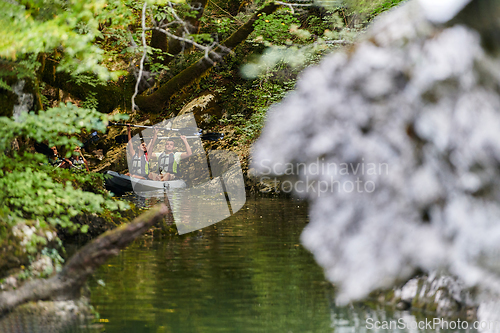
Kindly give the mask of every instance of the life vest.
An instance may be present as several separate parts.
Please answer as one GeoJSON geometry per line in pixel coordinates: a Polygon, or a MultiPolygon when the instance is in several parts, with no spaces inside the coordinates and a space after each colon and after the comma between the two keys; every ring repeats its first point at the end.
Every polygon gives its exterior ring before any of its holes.
{"type": "Polygon", "coordinates": [[[82,170],[86,169],[85,168],[85,161],[84,163],[82,156],[76,157],[73,156],[68,159],[72,162],[72,166],[71,169],[82,170]]]}
{"type": "Polygon", "coordinates": [[[174,174],[176,175],[178,171],[178,167],[177,169],[178,164],[175,160],[174,153],[167,154],[164,152],[162,152],[159,157],[158,160],[158,165],[159,173],[161,174],[162,172],[167,173],[174,174]]]}
{"type": "Polygon", "coordinates": [[[145,178],[147,178],[147,177],[149,173],[149,163],[147,157],[148,156],[144,154],[140,156],[137,152],[133,157],[132,162],[132,166],[130,172],[131,174],[141,176],[145,178]]]}
{"type": "Polygon", "coordinates": [[[56,155],[54,159],[49,158],[48,160],[50,165],[51,164],[52,166],[56,166],[56,167],[60,165],[60,164],[64,162],[65,161],[58,156],[60,155],[56,155]]]}

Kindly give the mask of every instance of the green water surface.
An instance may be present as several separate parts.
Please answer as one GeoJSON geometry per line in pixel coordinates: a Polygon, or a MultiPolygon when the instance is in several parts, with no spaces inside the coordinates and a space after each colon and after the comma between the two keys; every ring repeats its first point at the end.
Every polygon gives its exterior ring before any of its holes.
{"type": "Polygon", "coordinates": [[[207,228],[182,236],[174,235],[162,239],[143,237],[100,268],[91,284],[91,302],[99,313],[105,332],[331,332],[332,321],[330,308],[332,287],[324,278],[322,270],[314,261],[311,254],[300,245],[299,237],[308,220],[305,204],[294,200],[270,199],[248,199],[246,205],[232,217],[207,228]]]}
{"type": "MultiPolygon", "coordinates": [[[[340,307],[335,305],[333,286],[325,280],[323,272],[312,256],[300,243],[300,234],[309,221],[305,203],[295,200],[260,198],[248,200],[243,208],[231,217],[214,225],[182,236],[172,235],[161,238],[145,235],[100,268],[90,282],[91,302],[100,315],[99,324],[92,327],[100,332],[134,333],[185,332],[261,332],[299,333],[316,332],[357,333],[396,332],[416,333],[421,332],[458,332],[458,330],[401,329],[397,324],[405,322],[409,325],[425,320],[425,315],[406,312],[394,312],[385,308],[372,309],[362,303],[340,307]],[[366,322],[392,323],[394,327],[390,329],[369,329],[366,322]]],[[[460,332],[475,332],[475,330],[460,330],[460,332]]]]}

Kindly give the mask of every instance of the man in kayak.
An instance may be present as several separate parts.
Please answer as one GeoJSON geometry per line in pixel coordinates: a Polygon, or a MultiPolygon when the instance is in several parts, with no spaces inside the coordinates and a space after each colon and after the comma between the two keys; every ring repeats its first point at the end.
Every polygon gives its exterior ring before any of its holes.
{"type": "Polygon", "coordinates": [[[68,159],[65,159],[61,158],[58,154],[57,148],[58,147],[54,146],[50,148],[52,152],[52,156],[48,156],[49,163],[56,168],[70,168],[72,164],[71,163],[68,159]]]}
{"type": "Polygon", "coordinates": [[[186,158],[192,155],[192,151],[190,145],[189,145],[185,136],[180,136],[180,138],[183,142],[186,150],[185,152],[174,152],[175,148],[175,144],[173,140],[166,141],[165,146],[165,150],[159,155],[158,160],[158,174],[151,174],[151,179],[155,180],[164,181],[168,181],[173,180],[176,178],[178,171],[178,166],[181,160],[186,158]]]}
{"type": "Polygon", "coordinates": [[[140,142],[138,145],[136,142],[131,141],[131,130],[130,126],[127,126],[127,130],[129,143],[127,146],[127,156],[129,163],[130,172],[125,175],[127,175],[135,178],[144,179],[149,179],[149,171],[150,165],[148,152],[151,150],[157,138],[158,129],[154,129],[154,135],[147,146],[146,146],[145,142],[140,142]]]}

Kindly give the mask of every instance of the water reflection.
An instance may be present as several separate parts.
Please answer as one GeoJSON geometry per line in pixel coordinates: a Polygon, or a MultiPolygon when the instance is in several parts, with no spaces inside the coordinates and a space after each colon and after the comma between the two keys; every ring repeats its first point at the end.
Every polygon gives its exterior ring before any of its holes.
{"type": "MultiPolygon", "coordinates": [[[[198,231],[181,236],[175,235],[154,238],[147,235],[134,243],[100,268],[90,283],[91,303],[100,315],[99,327],[86,327],[75,324],[73,328],[65,328],[63,332],[118,332],[122,333],[161,332],[324,332],[347,333],[404,332],[409,333],[447,331],[443,330],[394,329],[388,330],[367,329],[367,319],[374,321],[397,321],[403,318],[408,322],[425,320],[424,316],[415,318],[409,312],[392,312],[386,309],[373,309],[359,305],[340,307],[335,306],[333,287],[324,279],[323,273],[310,254],[299,243],[300,234],[308,221],[307,210],[304,203],[292,200],[272,199],[249,199],[240,211],[226,220],[198,231]]],[[[18,329],[11,332],[59,332],[38,325],[44,329],[18,329]]],[[[2,327],[22,327],[19,322],[2,327]]]]}
{"type": "MultiPolygon", "coordinates": [[[[366,320],[397,320],[404,316],[409,319],[410,314],[402,312],[393,313],[382,309],[375,310],[361,306],[335,307],[333,287],[324,279],[323,273],[311,256],[299,243],[299,236],[308,220],[306,206],[298,201],[274,199],[249,199],[242,210],[226,220],[198,231],[181,236],[170,236],[161,240],[148,238],[136,242],[118,257],[100,269],[95,278],[106,282],[106,287],[92,283],[92,302],[102,317],[109,321],[104,324],[106,332],[342,332],[375,332],[366,328],[366,320]]],[[[395,328],[394,332],[417,332],[395,328]]]]}
{"type": "Polygon", "coordinates": [[[92,301],[100,315],[110,321],[105,324],[106,332],[144,332],[148,331],[183,332],[254,332],[284,332],[331,331],[329,306],[326,294],[332,288],[324,281],[322,271],[314,262],[309,253],[299,245],[299,235],[307,220],[307,211],[302,203],[280,200],[261,199],[249,201],[242,210],[227,220],[181,237],[176,235],[160,241],[144,239],[136,243],[99,271],[96,277],[105,281],[106,287],[92,285],[92,301]]]}
{"type": "Polygon", "coordinates": [[[194,231],[224,220],[241,209],[246,200],[243,176],[238,156],[233,152],[220,150],[208,152],[209,169],[204,152],[203,157],[196,160],[201,160],[205,163],[195,162],[188,174],[195,177],[196,181],[188,180],[189,185],[185,188],[176,187],[159,189],[155,187],[140,192],[138,188],[147,189],[145,184],[139,186],[139,182],[148,182],[144,180],[137,180],[138,184],[134,185],[134,193],[131,199],[137,203],[139,207],[147,207],[158,201],[163,202],[169,206],[176,224],[178,233],[180,235],[194,231]],[[202,165],[201,171],[195,167],[202,165]],[[204,175],[202,178],[195,175],[204,175]]]}

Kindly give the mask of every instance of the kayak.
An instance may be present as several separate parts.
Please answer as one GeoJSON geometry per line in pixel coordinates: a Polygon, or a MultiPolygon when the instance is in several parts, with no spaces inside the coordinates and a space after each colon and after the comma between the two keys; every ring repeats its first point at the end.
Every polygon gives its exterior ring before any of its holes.
{"type": "Polygon", "coordinates": [[[181,189],[186,187],[186,184],[184,180],[180,179],[169,181],[157,181],[134,178],[112,171],[106,171],[105,184],[106,189],[117,195],[122,195],[128,192],[145,192],[163,190],[168,190],[181,189]]]}

